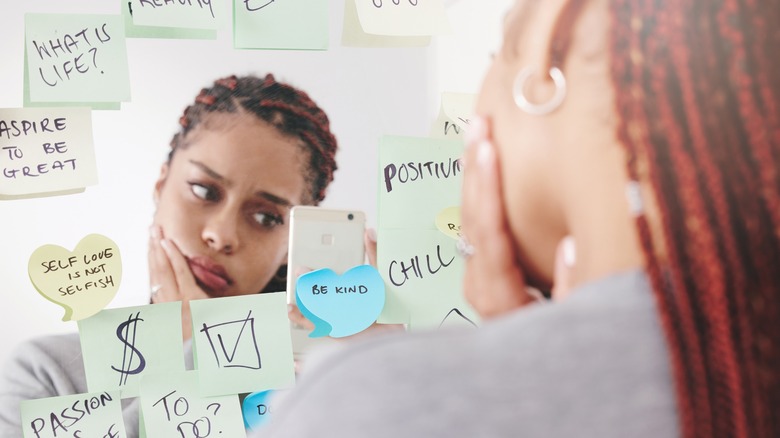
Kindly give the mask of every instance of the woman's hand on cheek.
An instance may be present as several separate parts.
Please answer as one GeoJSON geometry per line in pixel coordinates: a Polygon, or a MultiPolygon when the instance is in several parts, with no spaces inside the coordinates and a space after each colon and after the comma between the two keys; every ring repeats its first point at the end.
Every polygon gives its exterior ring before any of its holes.
{"type": "Polygon", "coordinates": [[[152,288],[157,290],[152,296],[152,303],[182,301],[182,333],[184,339],[189,339],[191,335],[191,318],[189,301],[193,299],[205,299],[209,296],[197,285],[184,256],[172,240],[165,238],[160,228],[156,224],[152,230],[149,245],[149,269],[152,288]]]}
{"type": "Polygon", "coordinates": [[[495,317],[520,307],[534,300],[526,291],[526,283],[518,261],[513,237],[510,232],[503,203],[500,168],[496,149],[490,140],[486,122],[475,117],[470,128],[465,156],[461,214],[462,225],[461,230],[472,255],[465,256],[464,293],[468,301],[483,318],[495,317]]]}

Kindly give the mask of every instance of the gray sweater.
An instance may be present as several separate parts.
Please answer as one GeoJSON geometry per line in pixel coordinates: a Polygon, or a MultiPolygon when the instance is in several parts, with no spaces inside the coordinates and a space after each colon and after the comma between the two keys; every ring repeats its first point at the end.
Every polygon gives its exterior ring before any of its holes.
{"type": "Polygon", "coordinates": [[[310,360],[295,388],[276,399],[271,422],[260,436],[287,437],[599,437],[674,437],[679,435],[669,357],[648,280],[641,271],[615,275],[579,288],[565,301],[554,304],[535,304],[483,325],[480,329],[444,331],[372,339],[310,360]]]}

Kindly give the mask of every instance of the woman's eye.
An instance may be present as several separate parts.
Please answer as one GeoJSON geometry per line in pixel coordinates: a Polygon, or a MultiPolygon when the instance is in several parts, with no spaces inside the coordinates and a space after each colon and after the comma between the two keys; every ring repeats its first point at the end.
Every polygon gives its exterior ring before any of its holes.
{"type": "Polygon", "coordinates": [[[217,191],[213,188],[209,186],[204,185],[197,183],[190,183],[192,193],[197,197],[201,199],[209,201],[213,201],[218,199],[218,195],[217,191]]]}
{"type": "Polygon", "coordinates": [[[266,213],[258,212],[253,215],[253,217],[256,222],[264,227],[271,228],[275,226],[283,224],[283,220],[280,216],[272,214],[266,213]]]}

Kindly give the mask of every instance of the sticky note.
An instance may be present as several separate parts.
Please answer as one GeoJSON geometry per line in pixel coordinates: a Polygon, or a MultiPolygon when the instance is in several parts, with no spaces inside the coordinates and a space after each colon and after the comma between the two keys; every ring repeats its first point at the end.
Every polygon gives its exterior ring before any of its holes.
{"type": "Polygon", "coordinates": [[[444,208],[460,205],[460,193],[462,181],[462,165],[460,160],[464,147],[461,141],[411,137],[385,136],[380,139],[379,152],[379,165],[378,228],[421,228],[435,230],[435,218],[444,208]]]}
{"type": "Polygon", "coordinates": [[[83,437],[126,437],[121,407],[121,400],[117,392],[101,392],[97,393],[79,394],[56,397],[22,401],[20,405],[23,438],[45,438],[82,436],[83,437]]]}
{"type": "Polygon", "coordinates": [[[244,49],[281,49],[324,50],[328,48],[329,29],[328,22],[328,0],[234,0],[234,47],[244,49]]]}
{"type": "Polygon", "coordinates": [[[123,18],[119,15],[35,14],[29,12],[25,17],[25,52],[29,85],[30,102],[121,102],[130,100],[129,71],[123,18]]]}
{"type": "Polygon", "coordinates": [[[375,268],[370,265],[361,265],[352,268],[340,275],[327,268],[309,272],[299,277],[296,283],[296,300],[299,308],[304,315],[312,314],[318,317],[313,320],[315,328],[309,336],[314,337],[330,336],[336,338],[348,336],[361,332],[373,324],[383,308],[385,299],[385,288],[383,280],[375,268]]]}
{"type": "Polygon", "coordinates": [[[82,239],[72,252],[60,246],[50,244],[42,246],[35,250],[28,260],[28,274],[38,292],[45,298],[66,309],[63,321],[79,320],[92,316],[109,304],[116,294],[122,278],[122,265],[121,258],[117,245],[110,238],[97,234],[90,234],[82,239]]]}
{"type": "Polygon", "coordinates": [[[470,122],[471,117],[475,110],[476,98],[476,94],[462,93],[452,93],[446,92],[441,94],[441,106],[439,116],[434,122],[431,129],[431,137],[436,138],[462,138],[470,122]]]}
{"type": "Polygon", "coordinates": [[[97,184],[97,169],[94,151],[91,114],[88,108],[0,108],[0,166],[2,170],[0,177],[0,199],[15,199],[28,197],[66,194],[81,191],[86,187],[97,184]]]}
{"type": "Polygon", "coordinates": [[[193,345],[195,362],[198,372],[201,395],[219,395],[252,392],[290,387],[295,380],[289,319],[287,315],[287,301],[285,292],[268,293],[190,301],[193,327],[193,345]]]}
{"type": "Polygon", "coordinates": [[[377,35],[366,33],[363,29],[358,16],[356,4],[356,0],[346,0],[342,31],[342,46],[349,47],[422,47],[430,45],[431,36],[397,36],[377,35]]]}
{"type": "Polygon", "coordinates": [[[197,371],[182,371],[178,372],[149,374],[143,377],[140,386],[140,401],[146,437],[246,437],[239,400],[237,394],[220,396],[204,397],[199,393],[197,371]]]}
{"type": "Polygon", "coordinates": [[[74,107],[82,107],[89,108],[93,110],[118,110],[122,107],[119,102],[85,102],[81,101],[75,102],[47,102],[31,101],[30,94],[30,78],[27,57],[27,52],[25,48],[23,56],[23,107],[28,108],[37,108],[74,107]]]}
{"type": "Polygon", "coordinates": [[[133,8],[131,0],[117,0],[120,2],[125,28],[125,34],[126,38],[150,38],[173,39],[195,39],[214,40],[217,36],[217,31],[213,29],[195,29],[175,27],[152,26],[138,25],[133,22],[133,8]]]}
{"type": "Polygon", "coordinates": [[[185,369],[182,337],[181,302],[171,302],[150,305],[110,309],[105,309],[93,316],[78,322],[87,385],[90,391],[109,391],[120,390],[122,398],[134,397],[138,395],[140,380],[144,375],[161,372],[181,371],[185,369]]]}
{"type": "Polygon", "coordinates": [[[355,0],[359,19],[363,29],[366,33],[379,35],[410,36],[438,35],[448,33],[450,29],[443,0],[355,0]]]}
{"type": "Polygon", "coordinates": [[[446,235],[454,239],[457,239],[461,237],[460,229],[461,231],[460,207],[455,206],[446,208],[437,215],[435,221],[437,229],[446,235]]]}
{"type": "Polygon", "coordinates": [[[273,414],[275,403],[275,399],[281,391],[275,391],[270,390],[266,391],[255,392],[247,395],[242,402],[242,412],[244,421],[244,425],[247,430],[256,431],[262,428],[269,420],[273,414]]]}
{"type": "Polygon", "coordinates": [[[378,249],[377,260],[378,268],[386,284],[386,305],[378,321],[382,323],[407,323],[410,330],[426,329],[440,327],[452,309],[457,309],[471,321],[478,321],[478,316],[464,298],[462,290],[463,261],[456,253],[454,240],[435,229],[381,229],[378,233],[378,249]]]}
{"type": "Polygon", "coordinates": [[[148,26],[218,30],[221,17],[220,14],[225,11],[219,6],[228,0],[179,0],[175,1],[165,0],[130,0],[133,25],[148,26]]]}

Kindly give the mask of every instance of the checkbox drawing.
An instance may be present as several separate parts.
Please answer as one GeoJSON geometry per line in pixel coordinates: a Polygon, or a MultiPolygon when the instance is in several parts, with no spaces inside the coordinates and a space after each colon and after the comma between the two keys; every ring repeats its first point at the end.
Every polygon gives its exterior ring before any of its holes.
{"type": "Polygon", "coordinates": [[[261,359],[254,326],[255,319],[250,310],[246,318],[211,325],[203,324],[201,331],[206,335],[218,367],[223,368],[243,368],[261,370],[261,359]]]}

